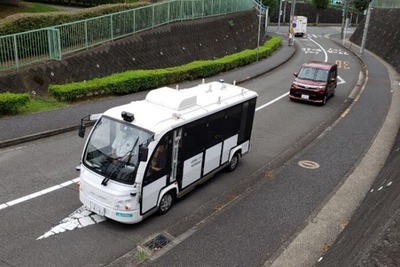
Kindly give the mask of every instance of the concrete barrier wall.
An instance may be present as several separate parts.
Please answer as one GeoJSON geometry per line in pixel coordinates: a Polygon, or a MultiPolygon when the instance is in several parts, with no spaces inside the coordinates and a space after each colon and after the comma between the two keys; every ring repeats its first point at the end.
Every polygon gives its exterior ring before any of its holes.
{"type": "MultiPolygon", "coordinates": [[[[366,49],[371,51],[387,62],[400,74],[400,9],[372,9],[371,16],[367,36],[365,47],[366,49]]],[[[365,18],[359,25],[353,35],[351,36],[350,40],[360,46],[361,46],[362,39],[365,23],[365,18]]]]}
{"type": "Polygon", "coordinates": [[[258,18],[255,11],[246,11],[218,17],[176,23],[160,27],[119,40],[102,45],[92,49],[74,54],[61,60],[24,68],[20,70],[7,73],[0,74],[0,92],[34,92],[39,95],[47,95],[48,84],[61,84],[87,80],[129,70],[140,69],[152,69],[183,65],[192,61],[212,59],[235,53],[249,48],[253,49],[257,46],[258,26],[258,18]]]}

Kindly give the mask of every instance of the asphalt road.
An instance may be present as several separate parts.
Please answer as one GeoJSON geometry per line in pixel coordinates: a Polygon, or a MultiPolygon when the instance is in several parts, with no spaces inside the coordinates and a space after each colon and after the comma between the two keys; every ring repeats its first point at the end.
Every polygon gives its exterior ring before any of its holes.
{"type": "MultiPolygon", "coordinates": [[[[360,66],[355,56],[343,53],[340,46],[330,41],[324,34],[338,32],[331,28],[314,28],[314,35],[298,41],[296,53],[290,62],[264,75],[240,84],[259,93],[253,136],[252,152],[242,160],[238,169],[232,174],[221,173],[186,196],[167,214],[161,217],[154,216],[137,225],[124,225],[107,220],[87,216],[77,225],[71,220],[75,210],[80,210],[77,187],[74,182],[63,184],[77,177],[74,167],[78,163],[84,140],[77,137],[76,132],[70,132],[39,140],[1,149],[0,155],[3,177],[0,186],[0,206],[13,200],[20,203],[1,209],[0,266],[96,266],[109,265],[116,266],[131,265],[138,262],[137,246],[142,245],[160,232],[172,238],[171,246],[157,253],[146,263],[150,265],[177,266],[214,266],[241,265],[258,266],[270,260],[278,259],[281,253],[324,205],[362,157],[376,135],[387,113],[390,100],[390,90],[377,90],[366,88],[349,111],[344,112],[353,101],[355,96],[348,97],[359,79],[360,66]],[[303,61],[310,59],[326,60],[324,50],[330,60],[338,61],[343,68],[338,72],[346,83],[339,85],[336,96],[330,99],[325,107],[290,102],[287,96],[276,100],[287,92],[294,73],[303,61]],[[304,159],[311,160],[319,164],[320,168],[312,170],[299,167],[298,161],[304,159]],[[54,186],[58,189],[48,193],[43,190],[54,186]],[[65,222],[63,230],[56,228],[65,222]],[[330,127],[341,114],[341,119],[330,127]],[[41,192],[38,196],[30,194],[41,192]]],[[[54,121],[61,121],[71,113],[77,116],[99,111],[117,102],[129,101],[144,97],[144,93],[89,104],[77,114],[74,107],[58,111],[54,121]]],[[[35,117],[27,116],[25,127],[35,117]]],[[[387,82],[383,70],[379,77],[387,82]]],[[[1,119],[0,123],[9,123],[11,119],[1,119]]],[[[315,254],[307,260],[315,263],[315,254]]],[[[383,89],[387,84],[381,83],[383,89]]]]}

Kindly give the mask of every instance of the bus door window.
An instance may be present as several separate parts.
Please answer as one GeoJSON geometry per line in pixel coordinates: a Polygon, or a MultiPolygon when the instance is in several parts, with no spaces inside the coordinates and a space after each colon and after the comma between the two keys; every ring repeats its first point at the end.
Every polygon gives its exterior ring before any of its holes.
{"type": "Polygon", "coordinates": [[[161,139],[150,158],[146,175],[146,177],[144,180],[144,185],[146,185],[169,173],[171,168],[170,167],[170,158],[172,146],[171,141],[172,143],[170,132],[161,139]]]}

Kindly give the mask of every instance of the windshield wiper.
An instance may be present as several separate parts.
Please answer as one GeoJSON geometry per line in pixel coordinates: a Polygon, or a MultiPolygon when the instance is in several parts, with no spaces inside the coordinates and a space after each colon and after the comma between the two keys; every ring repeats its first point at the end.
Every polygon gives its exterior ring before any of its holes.
{"type": "MultiPolygon", "coordinates": [[[[101,185],[106,186],[107,186],[108,181],[112,178],[114,179],[118,173],[119,173],[122,168],[128,165],[131,159],[132,155],[132,153],[139,139],[139,137],[137,137],[135,142],[131,150],[122,157],[123,159],[129,152],[129,154],[128,158],[126,162],[124,161],[117,160],[117,163],[115,164],[113,163],[113,159],[111,158],[109,166],[112,164],[115,165],[114,169],[111,171],[109,175],[108,175],[102,180],[101,185]]],[[[136,168],[136,165],[133,166],[136,168]]]]}
{"type": "Polygon", "coordinates": [[[102,180],[101,185],[106,186],[107,186],[107,184],[110,179],[115,177],[118,173],[125,165],[124,163],[119,161],[115,164],[111,161],[109,165],[114,165],[114,166],[113,170],[108,174],[110,175],[104,176],[106,177],[102,180]]]}

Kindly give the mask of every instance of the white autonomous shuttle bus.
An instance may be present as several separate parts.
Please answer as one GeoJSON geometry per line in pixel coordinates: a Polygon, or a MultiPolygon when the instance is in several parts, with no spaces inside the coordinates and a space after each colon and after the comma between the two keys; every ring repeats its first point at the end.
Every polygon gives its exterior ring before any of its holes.
{"type": "Polygon", "coordinates": [[[180,197],[225,167],[232,172],[239,163],[239,158],[249,152],[251,135],[257,96],[255,92],[221,81],[201,84],[192,88],[180,90],[164,87],[150,91],[144,100],[136,101],[109,109],[103,114],[82,119],[79,135],[84,136],[85,120],[97,120],[87,140],[82,154],[81,165],[77,168],[80,172],[80,201],[95,213],[123,223],[136,223],[158,210],[160,214],[166,213],[171,207],[175,198],[180,197]]]}

